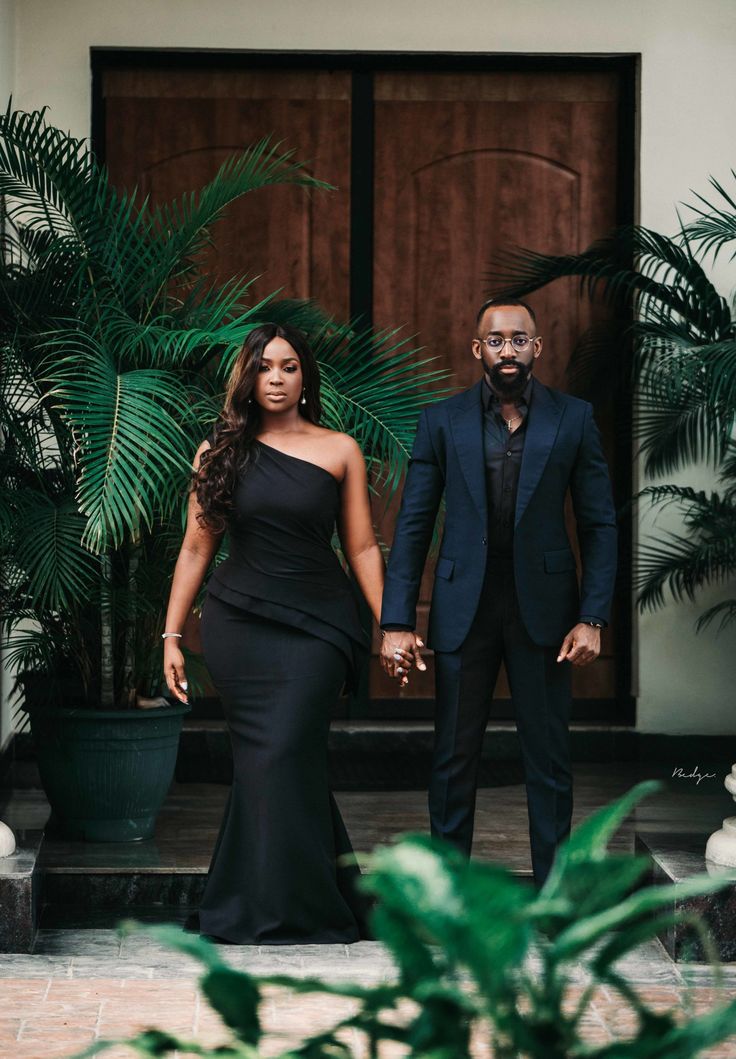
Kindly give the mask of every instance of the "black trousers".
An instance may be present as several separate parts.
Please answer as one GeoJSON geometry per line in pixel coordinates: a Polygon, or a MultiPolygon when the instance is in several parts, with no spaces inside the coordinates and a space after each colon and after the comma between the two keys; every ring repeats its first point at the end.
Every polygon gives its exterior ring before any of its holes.
{"type": "Polygon", "coordinates": [[[456,652],[436,652],[436,704],[434,753],[429,793],[431,833],[450,842],[469,856],[472,844],[478,769],[493,691],[502,659],[506,666],[524,765],[533,874],[536,885],[541,886],[549,872],[557,846],[570,834],[573,800],[569,737],[571,693],[571,663],[556,663],[559,646],[537,646],[528,635],[520,617],[511,558],[490,556],[479,607],[469,634],[456,652]]]}

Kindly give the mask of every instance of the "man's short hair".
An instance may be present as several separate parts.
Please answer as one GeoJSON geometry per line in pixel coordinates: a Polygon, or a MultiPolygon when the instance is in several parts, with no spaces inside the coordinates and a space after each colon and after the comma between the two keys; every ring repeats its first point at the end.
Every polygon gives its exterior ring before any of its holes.
{"type": "Polygon", "coordinates": [[[478,311],[476,318],[476,329],[478,329],[484,314],[489,308],[496,307],[523,307],[529,314],[536,329],[537,324],[535,312],[527,302],[520,299],[508,298],[492,298],[485,301],[478,311]]]}

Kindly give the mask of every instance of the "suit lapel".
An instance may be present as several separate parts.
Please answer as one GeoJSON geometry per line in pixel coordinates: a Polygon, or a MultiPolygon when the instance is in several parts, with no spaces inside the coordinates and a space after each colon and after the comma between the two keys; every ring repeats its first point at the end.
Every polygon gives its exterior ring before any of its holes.
{"type": "Polygon", "coordinates": [[[487,510],[483,437],[483,419],[480,389],[482,380],[464,392],[462,401],[453,409],[450,419],[452,434],[461,468],[471,495],[481,517],[483,525],[487,525],[487,510]]]}
{"type": "Polygon", "coordinates": [[[515,526],[517,526],[541,477],[558,433],[563,408],[553,397],[548,388],[533,378],[533,391],[527,425],[519,477],[515,518],[515,526]]]}

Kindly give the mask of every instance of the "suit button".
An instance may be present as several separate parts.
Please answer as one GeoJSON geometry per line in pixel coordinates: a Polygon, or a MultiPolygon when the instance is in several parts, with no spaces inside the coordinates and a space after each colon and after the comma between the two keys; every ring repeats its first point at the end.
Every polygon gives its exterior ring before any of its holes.
{"type": "Polygon", "coordinates": [[[484,537],[482,539],[482,545],[486,546],[487,544],[487,539],[488,538],[484,537]]]}
{"type": "Polygon", "coordinates": [[[506,456],[509,457],[512,455],[512,451],[507,449],[506,456]]]}

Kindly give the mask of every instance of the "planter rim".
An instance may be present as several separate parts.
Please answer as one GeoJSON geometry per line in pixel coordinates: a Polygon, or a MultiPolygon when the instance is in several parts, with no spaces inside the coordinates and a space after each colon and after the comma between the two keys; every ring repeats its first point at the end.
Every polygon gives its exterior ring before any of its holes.
{"type": "Polygon", "coordinates": [[[84,708],[62,708],[38,706],[28,706],[26,711],[30,716],[49,717],[72,720],[106,721],[137,721],[147,718],[157,719],[183,715],[191,711],[191,705],[180,703],[165,707],[157,707],[146,709],[135,708],[126,710],[107,710],[84,708]]]}

